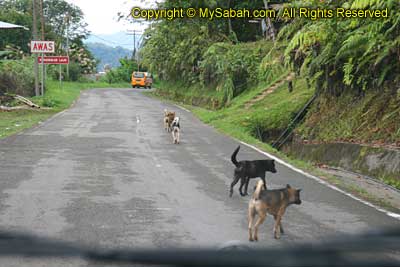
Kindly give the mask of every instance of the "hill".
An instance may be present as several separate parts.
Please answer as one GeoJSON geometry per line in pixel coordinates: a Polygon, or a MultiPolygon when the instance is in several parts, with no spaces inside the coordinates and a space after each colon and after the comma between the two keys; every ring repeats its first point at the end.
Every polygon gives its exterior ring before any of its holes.
{"type": "Polygon", "coordinates": [[[120,46],[114,47],[110,46],[100,43],[86,43],[87,46],[89,50],[94,56],[97,59],[101,61],[98,65],[98,71],[102,71],[104,66],[104,65],[108,64],[112,66],[114,68],[120,66],[120,64],[119,59],[122,58],[126,57],[130,58],[132,55],[132,50],[127,49],[120,46]]]}
{"type": "MultiPolygon", "coordinates": [[[[100,34],[96,35],[91,33],[85,41],[85,43],[99,43],[114,47],[120,46],[126,49],[133,50],[133,35],[130,35],[125,32],[116,32],[118,33],[108,34],[100,34]]],[[[141,39],[141,35],[137,34],[136,34],[135,38],[136,42],[136,47],[138,47],[140,43],[141,39]]]]}

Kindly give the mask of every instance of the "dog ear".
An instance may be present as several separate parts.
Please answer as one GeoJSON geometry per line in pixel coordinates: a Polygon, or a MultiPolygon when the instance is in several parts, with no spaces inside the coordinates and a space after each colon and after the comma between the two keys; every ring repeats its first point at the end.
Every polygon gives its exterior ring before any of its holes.
{"type": "Polygon", "coordinates": [[[286,187],[286,188],[290,189],[291,187],[288,183],[286,187]]]}

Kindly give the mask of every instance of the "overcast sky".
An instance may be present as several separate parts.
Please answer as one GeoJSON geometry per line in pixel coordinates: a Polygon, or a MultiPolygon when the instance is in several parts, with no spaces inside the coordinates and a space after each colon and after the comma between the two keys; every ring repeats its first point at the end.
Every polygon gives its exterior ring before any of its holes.
{"type": "Polygon", "coordinates": [[[88,29],[94,34],[109,34],[124,31],[135,29],[136,30],[142,30],[147,26],[142,23],[132,23],[133,19],[130,22],[125,20],[118,22],[117,20],[119,12],[124,12],[124,14],[129,14],[132,7],[138,6],[143,8],[146,7],[148,8],[154,6],[154,0],[105,0],[65,0],[68,2],[76,5],[81,8],[85,16],[85,22],[89,24],[88,29]]]}

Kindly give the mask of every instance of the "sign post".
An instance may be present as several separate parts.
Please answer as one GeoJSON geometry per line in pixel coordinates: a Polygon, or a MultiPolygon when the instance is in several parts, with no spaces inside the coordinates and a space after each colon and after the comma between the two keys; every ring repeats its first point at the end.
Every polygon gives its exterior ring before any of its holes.
{"type": "Polygon", "coordinates": [[[55,45],[54,41],[31,41],[31,53],[43,54],[41,55],[42,56],[37,58],[39,59],[40,57],[42,64],[42,75],[41,90],[41,94],[43,97],[44,93],[44,53],[54,53],[55,51],[55,45]]]}
{"type": "Polygon", "coordinates": [[[44,96],[44,82],[45,76],[44,78],[45,74],[45,65],[43,63],[44,53],[42,53],[42,73],[41,77],[42,75],[41,80],[41,95],[44,96]]]}
{"type": "Polygon", "coordinates": [[[62,89],[62,66],[60,63],[59,68],[59,81],[60,89],[62,89]]]}
{"type": "Polygon", "coordinates": [[[38,59],[38,63],[49,65],[50,64],[59,65],[59,77],[60,89],[62,85],[62,78],[61,65],[68,65],[69,63],[69,57],[67,56],[45,56],[43,57],[39,57],[38,59]]]}

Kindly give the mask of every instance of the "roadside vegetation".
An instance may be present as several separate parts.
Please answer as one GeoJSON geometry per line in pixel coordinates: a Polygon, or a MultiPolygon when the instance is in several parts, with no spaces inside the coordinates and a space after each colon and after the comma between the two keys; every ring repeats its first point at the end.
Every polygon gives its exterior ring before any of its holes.
{"type": "MultiPolygon", "coordinates": [[[[331,1],[308,0],[304,1],[285,1],[281,7],[303,7],[329,9],[340,7],[356,9],[389,9],[390,17],[382,19],[341,19],[337,18],[314,20],[301,18],[273,20],[264,33],[259,24],[241,20],[184,20],[162,21],[146,32],[146,41],[141,52],[143,61],[150,71],[156,75],[156,96],[186,104],[196,115],[222,132],[260,147],[309,170],[314,171],[311,165],[288,157],[270,146],[296,116],[303,107],[313,96],[317,96],[307,113],[293,131],[297,142],[314,143],[345,142],[399,148],[400,144],[400,80],[398,74],[400,70],[400,16],[399,2],[379,0],[331,1]],[[293,72],[294,78],[285,80],[293,72]],[[279,83],[278,89],[272,86],[279,83]]],[[[201,6],[230,8],[264,8],[267,1],[231,1],[227,3],[219,1],[167,1],[160,4],[161,8],[176,7],[194,7],[201,6]]],[[[399,177],[381,174],[378,179],[399,188],[399,177]]]]}
{"type": "Polygon", "coordinates": [[[258,93],[266,88],[271,84],[261,84],[252,90],[249,90],[233,100],[229,106],[215,111],[203,109],[195,109],[195,113],[199,115],[203,121],[209,123],[217,128],[230,133],[241,132],[247,135],[252,136],[262,141],[271,141],[271,137],[267,134],[273,135],[280,134],[287,126],[290,122],[292,118],[296,113],[308,100],[314,93],[314,89],[307,89],[304,85],[304,81],[300,81],[294,86],[294,90],[291,94],[288,90],[286,85],[279,87],[267,97],[257,103],[249,109],[244,108],[246,103],[258,93]]]}
{"type": "MultiPolygon", "coordinates": [[[[83,43],[88,34],[87,26],[84,21],[83,17],[83,13],[78,7],[63,0],[51,0],[43,2],[43,13],[44,21],[43,26],[39,19],[37,26],[40,40],[55,40],[55,55],[66,55],[68,50],[70,61],[68,72],[66,66],[62,66],[61,71],[61,76],[63,81],[85,82],[89,79],[85,76],[95,73],[97,61],[83,43]]],[[[39,96],[40,92],[35,92],[33,67],[35,58],[30,52],[29,44],[31,40],[32,32],[21,28],[17,29],[2,29],[0,32],[0,96],[7,94],[18,94],[26,97],[39,96]]],[[[22,0],[5,0],[0,2],[0,21],[5,21],[26,27],[28,29],[33,29],[33,8],[32,1],[22,0]]],[[[59,66],[53,65],[46,66],[46,78],[58,80],[60,75],[60,71],[59,66]]]]}

